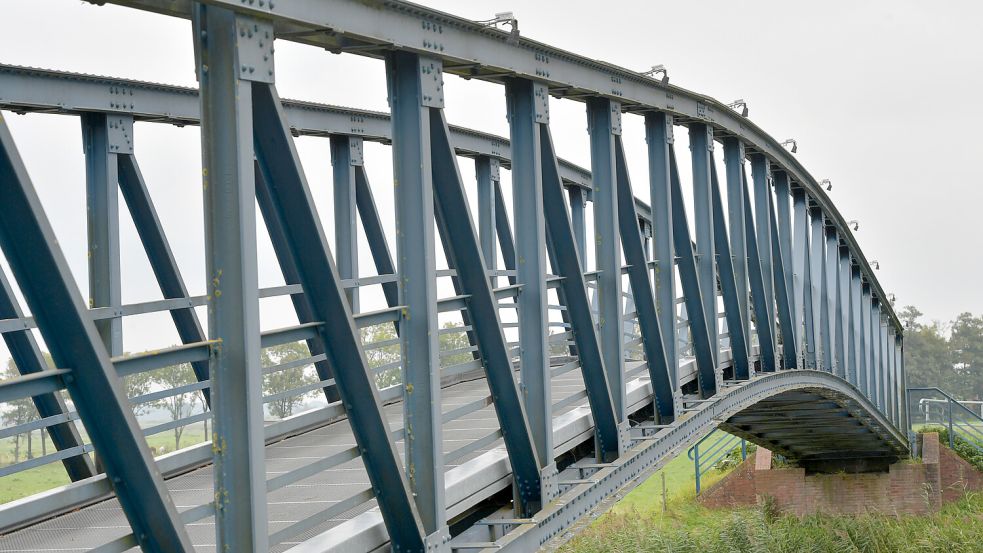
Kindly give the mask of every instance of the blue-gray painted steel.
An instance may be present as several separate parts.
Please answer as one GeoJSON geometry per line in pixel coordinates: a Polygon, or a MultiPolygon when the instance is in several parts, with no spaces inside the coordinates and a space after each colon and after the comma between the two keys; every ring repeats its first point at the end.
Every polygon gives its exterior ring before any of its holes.
{"type": "MultiPolygon", "coordinates": [[[[712,126],[700,123],[689,125],[689,133],[692,167],[695,238],[695,257],[701,294],[702,309],[710,341],[710,349],[715,372],[718,364],[720,346],[719,342],[717,297],[718,287],[714,225],[711,202],[711,167],[714,162],[713,157],[714,138],[712,126]]],[[[694,314],[690,308],[689,315],[694,314]]]]}
{"type": "Polygon", "coordinates": [[[851,267],[849,250],[841,244],[838,249],[837,316],[837,353],[840,376],[852,383],[852,376],[854,369],[851,340],[852,335],[851,324],[852,310],[850,301],[852,284],[851,277],[851,267]]]}
{"type": "Polygon", "coordinates": [[[570,213],[575,241],[581,264],[581,272],[586,272],[586,248],[587,244],[586,235],[586,219],[585,210],[586,200],[584,190],[578,187],[571,187],[568,192],[570,208],[570,213]]]}
{"type": "MultiPolygon", "coordinates": [[[[775,171],[773,175],[775,192],[774,198],[777,215],[773,238],[780,253],[781,264],[789,313],[789,320],[787,326],[783,320],[784,368],[804,368],[800,361],[803,356],[800,343],[801,329],[801,302],[797,303],[798,296],[794,278],[795,270],[793,252],[792,219],[790,204],[791,196],[789,177],[785,171],[775,171]],[[792,340],[785,340],[786,329],[792,340]]],[[[783,307],[779,304],[779,315],[783,307]]],[[[776,286],[778,281],[776,266],[776,286]]]]}
{"type": "MultiPolygon", "coordinates": [[[[358,245],[355,167],[362,165],[362,139],[357,137],[339,136],[331,136],[330,141],[331,160],[332,166],[333,216],[335,239],[335,260],[341,279],[355,279],[359,278],[358,257],[358,245]]],[[[359,291],[357,287],[345,289],[353,312],[359,312],[359,291]]]]}
{"type": "Polygon", "coordinates": [[[824,362],[826,348],[823,341],[823,331],[822,314],[824,302],[823,292],[825,237],[824,222],[820,209],[811,210],[810,227],[811,236],[809,244],[809,270],[811,329],[807,336],[811,343],[814,359],[814,368],[821,370],[830,370],[830,365],[824,362]]]}
{"type": "MultiPolygon", "coordinates": [[[[793,323],[793,311],[789,286],[789,281],[786,275],[787,264],[781,248],[782,238],[779,234],[779,225],[770,193],[768,197],[769,204],[768,215],[771,220],[770,223],[775,291],[776,307],[782,341],[782,369],[796,369],[798,360],[793,323]]],[[[787,196],[784,201],[787,207],[787,196]]]]}
{"type": "MultiPolygon", "coordinates": [[[[478,223],[479,238],[481,242],[482,254],[487,266],[490,271],[496,270],[498,253],[496,232],[496,188],[500,186],[499,167],[498,160],[494,160],[487,156],[478,156],[475,160],[475,170],[477,183],[478,223]]],[[[494,287],[497,277],[492,276],[491,281],[494,287]]]]}
{"type": "Polygon", "coordinates": [[[618,458],[622,446],[619,434],[619,421],[616,414],[600,348],[600,344],[590,307],[586,284],[582,271],[583,266],[570,217],[564,205],[563,188],[548,126],[543,127],[541,134],[543,181],[543,204],[548,237],[547,243],[552,266],[561,279],[560,284],[569,317],[589,404],[594,421],[597,446],[596,455],[601,462],[608,462],[618,458]]]}
{"type": "Polygon", "coordinates": [[[795,186],[791,190],[793,216],[791,233],[792,253],[792,291],[793,321],[800,368],[815,368],[815,344],[808,338],[812,329],[811,306],[811,289],[808,285],[810,277],[809,264],[810,242],[809,238],[808,199],[803,188],[795,186]]]}
{"type": "MultiPolygon", "coordinates": [[[[758,339],[759,357],[761,370],[765,372],[772,372],[777,368],[774,333],[775,327],[774,300],[770,296],[771,290],[766,288],[766,284],[773,286],[769,256],[769,270],[765,271],[762,265],[757,236],[757,231],[748,188],[745,182],[742,201],[745,207],[745,233],[747,244],[747,265],[756,331],[758,339]],[[768,310],[770,304],[773,310],[768,310]]],[[[770,222],[766,212],[760,211],[761,216],[770,222]]],[[[771,241],[769,236],[767,242],[770,246],[771,241]]]]}
{"type": "Polygon", "coordinates": [[[822,291],[823,300],[821,318],[821,325],[823,334],[824,362],[825,369],[832,372],[838,376],[842,376],[842,368],[838,362],[839,337],[837,324],[838,318],[838,279],[839,245],[837,234],[834,228],[827,226],[824,231],[825,245],[823,270],[822,291]]]}
{"type": "MultiPolygon", "coordinates": [[[[86,173],[86,198],[87,206],[89,307],[107,307],[118,310],[122,304],[122,293],[120,259],[117,146],[111,136],[121,116],[111,116],[99,113],[86,113],[81,117],[86,173]]],[[[96,321],[96,326],[111,356],[122,355],[122,319],[118,317],[96,321]]],[[[131,118],[129,124],[132,129],[131,118]]]]}
{"type": "Polygon", "coordinates": [[[673,120],[671,115],[659,112],[645,114],[646,139],[648,151],[650,196],[652,208],[653,248],[655,294],[664,348],[674,392],[678,390],[678,376],[679,358],[676,337],[676,312],[675,259],[672,229],[672,212],[670,174],[669,146],[673,141],[673,120]]]}
{"type": "MultiPolygon", "coordinates": [[[[31,331],[27,329],[3,333],[3,340],[20,375],[24,376],[40,373],[49,369],[48,365],[31,331]]],[[[49,425],[44,431],[48,432],[55,447],[60,451],[78,447],[84,444],[76,426],[70,421],[49,425]]],[[[24,316],[5,273],[0,268],[0,319],[18,319],[24,316]]],[[[39,416],[43,418],[62,416],[69,412],[66,403],[59,393],[47,393],[40,395],[34,395],[32,399],[39,416]]],[[[72,482],[93,476],[96,472],[91,459],[88,455],[77,455],[63,459],[62,463],[72,482]]]]}
{"type": "MultiPolygon", "coordinates": [[[[674,146],[669,144],[670,177],[674,250],[678,257],[677,266],[685,300],[685,305],[697,368],[699,394],[701,398],[709,398],[717,393],[719,374],[716,369],[713,343],[710,338],[708,321],[704,315],[702,294],[704,293],[699,279],[696,256],[690,236],[688,221],[684,205],[674,146]]],[[[715,283],[713,288],[705,293],[715,294],[715,283]]]]}
{"type": "Polygon", "coordinates": [[[597,274],[595,296],[598,303],[598,326],[601,343],[601,350],[617,418],[622,422],[626,421],[624,358],[624,314],[622,288],[620,232],[618,211],[615,151],[615,137],[621,133],[621,104],[605,98],[591,98],[587,104],[588,128],[590,136],[595,259],[597,274]]]}
{"type": "Polygon", "coordinates": [[[672,421],[675,417],[672,381],[670,377],[670,370],[675,371],[677,367],[668,363],[661,326],[656,311],[656,303],[647,267],[647,258],[638,224],[623,144],[620,136],[615,136],[617,193],[619,205],[618,215],[623,252],[628,268],[628,275],[651,383],[653,389],[654,409],[657,421],[664,424],[672,421]]]}
{"type": "MultiPolygon", "coordinates": [[[[356,167],[356,200],[359,214],[376,270],[378,275],[395,275],[396,271],[375,202],[364,166],[356,167]]],[[[381,284],[387,304],[391,307],[399,306],[398,291],[398,282],[392,281],[381,284]]],[[[396,326],[398,332],[398,322],[396,326]]]]}
{"type": "Polygon", "coordinates": [[[404,315],[399,323],[403,380],[404,419],[407,427],[405,453],[409,482],[427,535],[446,531],[446,506],[443,493],[444,487],[439,377],[434,368],[439,366],[436,265],[436,239],[434,231],[434,180],[432,168],[430,101],[424,88],[428,82],[442,83],[441,63],[411,54],[394,53],[386,62],[393,130],[394,198],[396,216],[397,260],[399,275],[399,304],[403,307],[404,315]]]}
{"type": "Polygon", "coordinates": [[[265,34],[272,35],[272,27],[267,25],[252,38],[241,37],[239,33],[260,23],[220,8],[203,6],[192,30],[199,64],[198,75],[201,88],[203,189],[204,195],[206,272],[208,300],[208,336],[217,343],[209,359],[213,421],[213,452],[216,523],[216,545],[219,550],[264,550],[268,548],[266,494],[263,446],[263,381],[260,357],[260,336],[253,135],[253,81],[244,79],[238,60],[240,52],[265,34]]]}
{"type": "Polygon", "coordinates": [[[525,79],[508,80],[505,88],[511,139],[513,216],[515,224],[516,282],[521,288],[516,300],[517,308],[520,373],[526,412],[539,460],[545,466],[552,465],[553,451],[552,420],[552,402],[550,380],[550,354],[547,342],[549,316],[547,308],[547,293],[546,228],[543,214],[541,140],[540,125],[548,122],[548,92],[545,86],[525,79]]]}
{"type": "Polygon", "coordinates": [[[67,388],[96,448],[138,542],[148,551],[171,552],[192,551],[190,542],[130,407],[126,396],[95,326],[89,318],[76,285],[50,225],[5,123],[0,119],[0,193],[9,212],[0,219],[0,245],[57,366],[73,368],[67,388]]]}
{"type": "Polygon", "coordinates": [[[746,210],[743,198],[746,185],[745,170],[745,149],[743,144],[737,137],[726,137],[724,141],[724,160],[726,169],[728,225],[731,252],[734,270],[734,278],[737,288],[737,294],[741,318],[746,337],[750,335],[751,321],[751,313],[749,297],[748,260],[746,228],[745,222],[746,210]]]}
{"type": "MultiPolygon", "coordinates": [[[[732,256],[722,201],[722,197],[714,163],[711,158],[710,173],[710,205],[717,263],[718,280],[722,294],[733,363],[734,377],[740,381],[751,377],[750,354],[745,314],[745,307],[740,304],[740,295],[747,295],[746,289],[738,288],[734,256],[732,256]]],[[[746,254],[742,254],[741,261],[746,270],[746,254]]],[[[743,236],[743,216],[742,218],[740,232],[743,236]]],[[[741,248],[746,247],[742,241],[741,248]]]]}
{"type": "Polygon", "coordinates": [[[431,107],[428,114],[430,131],[435,209],[438,226],[449,264],[456,268],[463,292],[469,296],[468,307],[478,347],[501,428],[506,429],[503,435],[512,468],[516,492],[517,511],[523,516],[531,516],[541,508],[544,502],[540,468],[549,464],[539,461],[525,410],[513,374],[511,359],[498,315],[497,302],[493,294],[481,254],[477,234],[470,216],[463,183],[458,170],[448,128],[441,109],[431,107]]]}
{"type": "Polygon", "coordinates": [[[335,380],[389,535],[395,547],[405,551],[424,551],[426,534],[393,443],[389,436],[388,424],[382,414],[381,400],[352,319],[351,312],[317,215],[281,105],[273,86],[255,86],[253,118],[255,126],[256,157],[295,258],[301,282],[315,315],[323,323],[316,328],[329,348],[326,353],[336,371],[335,380]]]}
{"type": "MultiPolygon", "coordinates": [[[[760,300],[764,303],[764,316],[759,315],[756,324],[759,334],[759,346],[761,345],[764,334],[761,329],[762,325],[767,325],[773,352],[777,352],[777,340],[775,288],[775,271],[773,267],[772,240],[772,199],[770,163],[762,153],[751,154],[751,160],[754,195],[755,236],[757,243],[758,258],[762,279],[762,291],[760,300]]],[[[776,358],[770,368],[778,368],[776,358]]],[[[769,370],[766,366],[762,370],[769,370]]]]}

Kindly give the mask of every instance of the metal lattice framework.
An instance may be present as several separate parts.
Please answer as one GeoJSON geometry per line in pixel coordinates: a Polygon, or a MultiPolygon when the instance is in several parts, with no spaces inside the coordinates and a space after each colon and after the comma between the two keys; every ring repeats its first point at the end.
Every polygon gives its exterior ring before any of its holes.
{"type": "Polygon", "coordinates": [[[119,551],[138,546],[147,551],[368,551],[390,544],[395,551],[532,550],[567,532],[622,490],[718,426],[807,464],[866,459],[888,462],[908,454],[908,426],[901,324],[845,222],[815,179],[782,146],[741,114],[715,100],[637,73],[413,4],[343,0],[118,0],[113,3],[192,20],[199,89],[0,65],[0,109],[80,116],[85,147],[89,278],[86,305],[5,122],[0,117],[0,244],[14,279],[0,273],[0,330],[21,376],[0,382],[0,403],[32,397],[40,419],[0,429],[0,439],[39,429],[49,433],[56,452],[0,469],[0,477],[49,463],[62,463],[73,484],[0,506],[0,549],[6,544],[119,551]],[[207,294],[191,296],[137,161],[134,121],[201,126],[207,294]],[[280,99],[275,85],[273,38],[385,60],[391,114],[280,99]],[[511,139],[448,125],[443,111],[445,74],[504,85],[511,139]],[[164,299],[134,304],[121,302],[120,205],[129,212],[164,299]],[[590,136],[590,171],[558,158],[550,132],[550,97],[585,102],[590,136]],[[302,135],[330,138],[334,213],[318,214],[293,138],[302,135]],[[168,312],[183,345],[123,356],[122,319],[154,312],[168,312]],[[623,114],[645,118],[651,207],[634,197],[620,125],[623,114]],[[379,212],[363,159],[363,141],[392,145],[395,213],[379,212]],[[139,428],[133,406],[200,390],[209,409],[153,428],[139,428]],[[215,425],[209,442],[154,458],[145,437],[208,419],[215,425]],[[190,363],[196,382],[127,398],[122,377],[190,363]],[[264,403],[315,390],[327,405],[264,425],[264,403]],[[259,288],[256,225],[264,223],[286,285],[259,288]],[[263,375],[307,365],[317,375],[312,383],[264,397],[263,375]],[[290,297],[297,325],[264,329],[258,303],[267,297],[290,297]],[[673,138],[685,128],[691,148],[693,210],[685,206],[673,138]],[[263,367],[262,348],[305,341],[311,357],[263,367]],[[478,217],[472,218],[459,158],[475,160],[478,217]],[[377,274],[365,278],[358,266],[360,222],[377,274]],[[360,295],[376,285],[389,308],[361,312],[360,295]],[[366,353],[397,344],[398,362],[373,366],[366,353]],[[394,324],[398,338],[371,343],[360,330],[394,324]],[[443,333],[463,334],[469,347],[441,352],[439,338],[443,333]],[[511,170],[513,206],[505,206],[499,170],[511,170]],[[588,267],[586,216],[593,212],[594,267],[588,267]],[[724,179],[718,179],[713,150],[724,148],[724,179]],[[439,327],[445,313],[458,313],[461,327],[439,327]],[[439,279],[449,279],[455,295],[440,298],[439,279]],[[334,224],[336,248],[329,250],[324,221],[334,224]],[[41,336],[57,368],[46,365],[37,337],[41,336]],[[395,237],[384,233],[386,216],[395,216],[395,237]],[[437,270],[438,245],[450,269],[437,270]]]}

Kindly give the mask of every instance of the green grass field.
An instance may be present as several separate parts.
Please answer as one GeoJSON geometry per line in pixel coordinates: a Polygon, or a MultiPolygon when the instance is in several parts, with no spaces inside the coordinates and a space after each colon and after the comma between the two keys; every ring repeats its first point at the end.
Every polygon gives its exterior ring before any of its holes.
{"type": "MultiPolygon", "coordinates": [[[[55,462],[0,478],[0,504],[15,500],[70,483],[69,479],[61,462],[55,462]]],[[[175,444],[173,432],[168,431],[148,437],[148,445],[159,452],[164,451],[169,452],[174,450],[175,444]]],[[[182,448],[205,441],[203,425],[196,424],[186,428],[182,435],[180,444],[182,448]]],[[[14,462],[14,444],[12,439],[0,440],[0,466],[6,466],[14,462]]],[[[34,438],[34,456],[41,456],[40,439],[36,431],[34,438]]],[[[26,461],[26,447],[22,438],[20,462],[26,461]]],[[[56,449],[48,442],[48,453],[52,453],[56,449]]]]}

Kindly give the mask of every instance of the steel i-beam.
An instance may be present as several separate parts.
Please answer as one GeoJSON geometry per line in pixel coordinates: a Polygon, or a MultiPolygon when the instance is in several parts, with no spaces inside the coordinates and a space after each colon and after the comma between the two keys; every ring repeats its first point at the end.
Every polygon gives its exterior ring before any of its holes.
{"type": "Polygon", "coordinates": [[[714,224],[711,205],[711,170],[714,143],[712,126],[700,123],[690,125],[689,132],[692,166],[694,217],[696,236],[696,259],[700,289],[702,293],[702,308],[710,341],[714,370],[718,368],[719,348],[717,297],[717,270],[715,260],[716,252],[714,234],[714,224]]]}
{"type": "MultiPolygon", "coordinates": [[[[475,169],[477,185],[478,217],[478,229],[483,257],[489,270],[493,272],[497,269],[496,206],[496,190],[500,185],[500,169],[498,160],[485,156],[478,156],[475,160],[475,169]]],[[[497,281],[497,277],[491,274],[490,279],[494,288],[497,281]]]]}
{"type": "MultiPolygon", "coordinates": [[[[773,267],[772,242],[772,199],[770,163],[764,154],[756,153],[751,155],[751,161],[754,196],[755,237],[762,280],[762,299],[765,315],[757,318],[756,327],[759,331],[759,346],[763,337],[762,326],[767,325],[771,341],[772,351],[777,351],[776,336],[775,272],[773,267]]],[[[777,362],[772,365],[772,370],[777,366],[777,362]]],[[[762,370],[769,370],[766,366],[762,370]]]]}
{"type": "MultiPolygon", "coordinates": [[[[790,315],[787,331],[793,340],[789,341],[784,340],[785,330],[783,328],[783,342],[785,350],[785,368],[801,368],[801,347],[800,343],[801,329],[801,302],[797,302],[797,296],[794,276],[795,272],[793,252],[792,217],[790,206],[791,194],[789,177],[786,171],[776,171],[773,173],[775,194],[775,206],[777,210],[777,224],[773,226],[776,233],[773,237],[780,254],[782,264],[781,269],[785,286],[785,292],[788,297],[787,302],[790,315]]],[[[779,306],[779,314],[783,307],[779,306]]],[[[786,326],[782,320],[782,327],[786,326]]]]}
{"type": "Polygon", "coordinates": [[[835,228],[826,225],[824,234],[825,246],[822,282],[822,293],[823,301],[821,315],[821,326],[823,334],[823,347],[824,351],[823,362],[826,369],[841,377],[843,376],[842,367],[838,361],[838,351],[840,339],[837,326],[838,316],[838,283],[839,243],[835,228]]]}
{"type": "MultiPolygon", "coordinates": [[[[745,208],[745,233],[747,244],[747,258],[748,274],[755,321],[755,328],[758,338],[760,366],[763,372],[773,372],[777,367],[774,336],[775,326],[774,322],[773,299],[769,298],[770,290],[766,289],[766,283],[773,286],[772,276],[769,258],[769,269],[766,273],[763,269],[756,233],[757,228],[751,206],[751,201],[746,181],[743,187],[743,201],[745,208]],[[772,304],[772,311],[767,307],[772,304]]],[[[760,212],[765,219],[769,219],[766,213],[760,212]]],[[[771,241],[769,236],[768,245],[771,241]]]]}
{"type": "MultiPolygon", "coordinates": [[[[336,246],[334,251],[340,276],[344,279],[357,279],[359,275],[358,264],[358,248],[356,186],[356,167],[363,165],[363,145],[361,137],[333,136],[330,139],[331,159],[333,174],[333,197],[335,242],[336,246]]],[[[359,312],[358,287],[352,287],[345,290],[353,312],[359,312]]]]}
{"type": "Polygon", "coordinates": [[[824,216],[819,208],[810,209],[810,226],[811,236],[809,244],[809,255],[810,313],[810,330],[808,337],[812,344],[813,367],[818,370],[831,370],[831,365],[824,362],[826,349],[823,342],[824,330],[822,315],[825,303],[823,292],[824,272],[825,233],[824,216]]]}
{"type": "Polygon", "coordinates": [[[792,242],[793,270],[793,313],[796,336],[796,343],[799,350],[800,368],[815,368],[815,344],[812,340],[810,334],[812,330],[811,303],[806,302],[811,299],[811,289],[807,290],[810,278],[809,269],[809,235],[808,198],[804,190],[800,187],[792,187],[793,222],[792,242]]]}
{"type": "Polygon", "coordinates": [[[728,221],[728,231],[730,239],[730,252],[732,256],[738,303],[740,307],[740,317],[747,336],[749,336],[751,325],[751,313],[749,297],[748,260],[747,238],[745,220],[747,215],[744,200],[746,183],[745,172],[745,146],[737,137],[726,137],[724,141],[724,158],[726,170],[728,221]]]}

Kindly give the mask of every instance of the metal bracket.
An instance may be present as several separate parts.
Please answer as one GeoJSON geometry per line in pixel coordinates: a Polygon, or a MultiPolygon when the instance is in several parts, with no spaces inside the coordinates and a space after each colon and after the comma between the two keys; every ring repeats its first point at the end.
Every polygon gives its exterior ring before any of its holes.
{"type": "Polygon", "coordinates": [[[672,115],[666,114],[665,118],[666,132],[666,144],[674,144],[674,119],[672,115]]]}
{"type": "Polygon", "coordinates": [[[500,163],[498,159],[493,158],[489,158],[490,175],[490,179],[494,182],[501,182],[500,173],[500,163]]]}
{"type": "Polygon", "coordinates": [[[236,35],[237,63],[239,67],[239,78],[243,80],[268,83],[274,83],[274,31],[272,22],[241,15],[236,15],[236,35]]]}
{"type": "Polygon", "coordinates": [[[559,484],[559,473],[555,463],[551,464],[543,468],[541,473],[542,493],[542,499],[544,504],[554,499],[560,495],[559,484]]]}
{"type": "Polygon", "coordinates": [[[451,551],[449,544],[451,538],[448,526],[443,526],[436,531],[425,538],[426,552],[429,553],[442,553],[451,551]]]}
{"type": "Polygon", "coordinates": [[[540,83],[533,83],[534,105],[535,112],[534,117],[536,123],[549,124],[549,91],[547,85],[540,83]]]}
{"type": "Polygon", "coordinates": [[[120,154],[134,154],[133,117],[130,115],[107,115],[107,123],[108,143],[109,153],[120,154]]]}
{"type": "Polygon", "coordinates": [[[631,425],[629,420],[619,422],[618,426],[619,446],[619,452],[623,454],[631,447],[632,443],[630,432],[631,425]]]}
{"type": "Polygon", "coordinates": [[[714,148],[713,129],[711,125],[705,125],[707,137],[707,149],[709,152],[713,152],[714,148]]]}
{"type": "Polygon", "coordinates": [[[359,137],[349,137],[350,161],[350,166],[363,166],[363,139],[359,137]]]}
{"type": "Polygon", "coordinates": [[[426,107],[437,108],[444,108],[443,76],[442,63],[439,59],[429,58],[421,56],[419,59],[419,66],[421,74],[421,105],[426,107]]]}
{"type": "Polygon", "coordinates": [[[621,102],[611,101],[611,133],[614,135],[622,135],[622,121],[621,102]]]}

